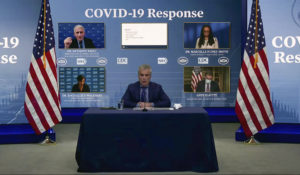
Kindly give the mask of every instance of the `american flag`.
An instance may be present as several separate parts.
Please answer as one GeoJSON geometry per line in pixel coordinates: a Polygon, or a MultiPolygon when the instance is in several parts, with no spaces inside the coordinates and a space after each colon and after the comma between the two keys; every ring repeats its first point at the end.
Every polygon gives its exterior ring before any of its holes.
{"type": "Polygon", "coordinates": [[[59,94],[57,76],[56,66],[55,45],[54,36],[49,0],[43,0],[41,9],[36,33],[34,42],[33,51],[32,57],[27,80],[26,89],[24,108],[25,114],[29,122],[37,134],[40,134],[46,131],[62,120],[61,113],[60,99],[59,94]]]}
{"type": "Polygon", "coordinates": [[[192,71],[191,83],[191,87],[194,93],[195,91],[196,93],[197,86],[199,82],[203,79],[202,77],[202,73],[199,68],[197,69],[198,68],[194,68],[192,71]]]}
{"type": "Polygon", "coordinates": [[[260,7],[257,0],[253,0],[252,8],[251,13],[251,17],[249,22],[246,45],[245,46],[244,57],[242,65],[237,93],[237,97],[235,109],[237,115],[247,137],[253,136],[258,132],[266,128],[271,126],[274,122],[274,113],[272,104],[270,96],[269,75],[269,70],[268,61],[265,50],[266,46],[260,7]]]}

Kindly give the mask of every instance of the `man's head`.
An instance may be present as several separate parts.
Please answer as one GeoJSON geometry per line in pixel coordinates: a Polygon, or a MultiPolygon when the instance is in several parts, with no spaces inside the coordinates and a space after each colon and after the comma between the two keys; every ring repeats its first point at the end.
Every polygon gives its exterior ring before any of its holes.
{"type": "Polygon", "coordinates": [[[82,86],[85,84],[85,77],[83,75],[79,75],[77,78],[78,83],[81,87],[82,86]]]}
{"type": "Polygon", "coordinates": [[[142,64],[144,65],[139,66],[138,72],[138,76],[139,80],[141,86],[145,87],[149,85],[151,78],[152,71],[151,66],[147,64],[142,64]]]}
{"type": "Polygon", "coordinates": [[[213,76],[212,72],[210,71],[209,71],[205,73],[205,79],[208,80],[212,80],[213,76]]]}
{"type": "Polygon", "coordinates": [[[81,25],[76,25],[74,28],[74,35],[78,41],[82,41],[84,39],[85,35],[85,30],[83,26],[81,25]]]}

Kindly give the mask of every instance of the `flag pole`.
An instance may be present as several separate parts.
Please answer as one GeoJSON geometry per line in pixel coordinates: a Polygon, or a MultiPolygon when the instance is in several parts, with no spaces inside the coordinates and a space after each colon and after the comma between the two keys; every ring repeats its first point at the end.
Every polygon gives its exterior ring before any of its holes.
{"type": "MultiPolygon", "coordinates": [[[[255,49],[254,47],[255,51],[255,57],[254,68],[257,68],[258,56],[258,48],[257,44],[258,34],[258,0],[256,0],[255,17],[255,49]]],[[[254,145],[260,144],[255,138],[253,134],[251,137],[244,142],[245,144],[254,145]]]]}
{"type": "Polygon", "coordinates": [[[43,37],[43,45],[44,43],[43,47],[44,45],[43,50],[43,57],[44,69],[46,69],[46,54],[45,56],[46,50],[46,0],[43,0],[44,6],[44,23],[43,27],[44,25],[43,30],[44,28],[43,37]]]}
{"type": "MultiPolygon", "coordinates": [[[[254,47],[255,51],[255,59],[254,66],[255,70],[257,68],[258,56],[258,47],[257,43],[258,37],[258,0],[256,0],[255,17],[255,49],[254,47]]],[[[252,145],[257,145],[261,143],[255,139],[254,135],[252,135],[249,139],[244,142],[245,144],[252,145]]]]}
{"type": "MultiPolygon", "coordinates": [[[[45,70],[46,68],[46,0],[43,0],[44,17],[43,30],[44,28],[43,33],[43,65],[45,70]]],[[[41,142],[39,143],[42,145],[47,145],[56,144],[56,142],[51,139],[49,135],[49,130],[47,130],[45,134],[45,139],[41,142]]]]}
{"type": "Polygon", "coordinates": [[[258,37],[257,39],[258,35],[258,0],[256,0],[256,9],[255,24],[255,59],[254,68],[257,68],[258,56],[258,50],[257,41],[258,37]]]}

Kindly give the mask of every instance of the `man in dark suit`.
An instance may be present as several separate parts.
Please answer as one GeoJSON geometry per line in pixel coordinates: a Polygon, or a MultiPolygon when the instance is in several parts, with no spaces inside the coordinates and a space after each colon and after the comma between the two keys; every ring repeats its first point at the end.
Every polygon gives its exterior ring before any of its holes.
{"type": "Polygon", "coordinates": [[[151,79],[151,75],[152,71],[150,65],[148,65],[144,64],[139,67],[138,74],[139,81],[129,85],[125,93],[122,98],[124,101],[124,107],[130,108],[137,107],[145,108],[152,107],[170,107],[171,103],[169,98],[166,94],[162,88],[162,86],[156,83],[150,81],[151,79]]]}
{"type": "Polygon", "coordinates": [[[212,72],[206,72],[205,75],[205,79],[199,82],[197,86],[196,92],[220,92],[220,89],[218,83],[212,80],[213,77],[212,72]]]}
{"type": "Polygon", "coordinates": [[[83,26],[81,25],[76,25],[74,28],[74,33],[75,39],[70,38],[72,37],[67,37],[64,41],[64,45],[66,49],[71,48],[95,48],[95,47],[92,40],[88,38],[85,37],[85,30],[83,26]]]}

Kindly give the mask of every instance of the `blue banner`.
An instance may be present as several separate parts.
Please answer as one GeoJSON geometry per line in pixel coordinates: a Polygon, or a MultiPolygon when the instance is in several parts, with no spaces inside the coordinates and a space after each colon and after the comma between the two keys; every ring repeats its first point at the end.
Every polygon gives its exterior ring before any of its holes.
{"type": "MultiPolygon", "coordinates": [[[[300,110],[299,106],[300,100],[300,80],[298,76],[300,73],[299,65],[300,61],[300,51],[299,53],[300,45],[300,0],[273,0],[272,2],[268,1],[260,1],[260,5],[262,12],[262,18],[264,25],[265,36],[266,40],[267,56],[269,61],[270,73],[270,89],[275,115],[275,121],[279,123],[300,123],[300,115],[299,117],[300,110]]],[[[251,7],[250,2],[248,2],[248,12],[250,12],[249,8],[251,7]]]]}

